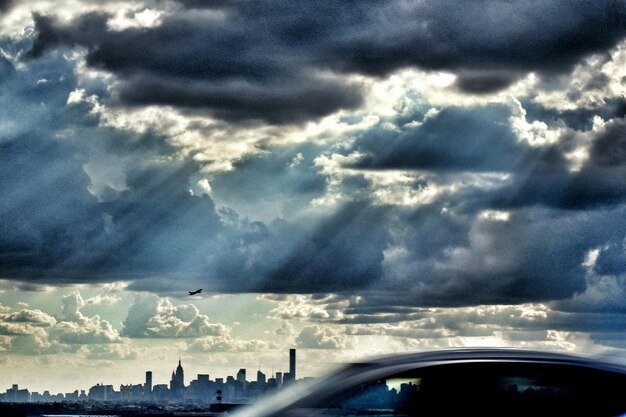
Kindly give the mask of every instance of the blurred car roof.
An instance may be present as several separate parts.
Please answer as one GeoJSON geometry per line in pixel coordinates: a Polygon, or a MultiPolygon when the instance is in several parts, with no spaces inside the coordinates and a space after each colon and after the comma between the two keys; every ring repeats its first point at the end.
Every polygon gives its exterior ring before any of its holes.
{"type": "Polygon", "coordinates": [[[378,378],[414,369],[427,368],[432,366],[468,363],[538,364],[559,365],[597,370],[626,375],[626,366],[603,357],[584,356],[552,351],[500,348],[463,348],[396,354],[373,357],[344,366],[325,376],[306,383],[299,382],[267,398],[240,410],[234,415],[238,417],[257,417],[273,415],[296,404],[317,402],[336,394],[340,388],[351,386],[378,378]]]}

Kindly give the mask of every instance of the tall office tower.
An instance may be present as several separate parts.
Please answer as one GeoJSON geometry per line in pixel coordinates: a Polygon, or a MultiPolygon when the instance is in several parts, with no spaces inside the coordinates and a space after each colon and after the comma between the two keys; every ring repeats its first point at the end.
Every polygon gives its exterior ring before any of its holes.
{"type": "Polygon", "coordinates": [[[290,352],[289,362],[289,366],[290,380],[295,381],[296,379],[296,349],[290,349],[289,354],[290,352]]]}
{"type": "Polygon", "coordinates": [[[145,380],[144,391],[146,397],[150,397],[150,395],[152,391],[152,373],[151,371],[147,371],[145,376],[145,380]]]}
{"type": "Polygon", "coordinates": [[[261,370],[257,371],[257,383],[262,385],[266,384],[266,376],[261,370]]]}
{"type": "Polygon", "coordinates": [[[239,382],[246,382],[246,369],[242,368],[238,371],[236,379],[239,382]]]}
{"type": "Polygon", "coordinates": [[[278,385],[282,385],[283,383],[283,373],[281,372],[276,372],[275,376],[276,384],[278,385]]]}

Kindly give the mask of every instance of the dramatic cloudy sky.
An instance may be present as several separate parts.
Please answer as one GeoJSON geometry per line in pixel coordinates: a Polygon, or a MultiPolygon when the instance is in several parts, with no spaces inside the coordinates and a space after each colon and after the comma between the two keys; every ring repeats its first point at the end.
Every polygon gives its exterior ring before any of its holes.
{"type": "Polygon", "coordinates": [[[288,347],[299,348],[300,376],[319,374],[325,366],[371,354],[455,346],[515,346],[626,356],[626,2],[437,0],[358,1],[220,0],[30,1],[0,0],[0,391],[15,382],[39,391],[85,389],[96,383],[140,383],[146,370],[153,370],[155,383],[165,383],[180,354],[189,376],[204,372],[221,378],[241,368],[286,370],[288,347]],[[187,297],[185,293],[203,287],[202,296],[187,297]]]}

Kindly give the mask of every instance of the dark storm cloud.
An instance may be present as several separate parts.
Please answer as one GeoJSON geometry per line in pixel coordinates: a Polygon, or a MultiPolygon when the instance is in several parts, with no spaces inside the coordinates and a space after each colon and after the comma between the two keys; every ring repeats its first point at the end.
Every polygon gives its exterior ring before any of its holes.
{"type": "Polygon", "coordinates": [[[15,1],[13,0],[0,0],[0,13],[6,12],[11,9],[14,5],[15,1]]]}
{"type": "Polygon", "coordinates": [[[269,280],[257,290],[264,292],[328,292],[329,287],[335,292],[367,287],[381,278],[382,272],[383,250],[387,247],[388,235],[384,220],[385,209],[373,207],[366,202],[357,202],[345,206],[320,225],[313,233],[300,242],[296,243],[295,250],[269,274],[269,280]]]}
{"type": "MultiPolygon", "coordinates": [[[[604,247],[599,256],[594,267],[595,272],[602,275],[611,275],[616,276],[624,273],[624,267],[626,264],[626,235],[622,242],[616,241],[611,244],[604,247]]],[[[622,307],[626,309],[626,305],[622,307]]]]}
{"type": "Polygon", "coordinates": [[[0,105],[3,109],[1,120],[4,127],[0,133],[0,186],[3,190],[0,202],[1,224],[0,241],[3,276],[11,277],[14,270],[28,270],[48,267],[68,249],[93,236],[93,222],[89,220],[98,214],[87,190],[88,182],[80,165],[84,157],[65,141],[44,139],[47,130],[59,129],[65,116],[57,110],[63,107],[67,96],[58,93],[72,87],[69,79],[60,80],[57,74],[72,70],[62,63],[48,61],[32,66],[26,71],[12,72],[12,76],[4,81],[0,96],[0,105]],[[38,84],[37,79],[46,79],[50,77],[56,80],[38,84]]]}
{"type": "Polygon", "coordinates": [[[508,172],[517,170],[521,166],[527,165],[528,161],[536,157],[539,151],[518,140],[507,121],[511,114],[510,109],[501,105],[469,108],[444,108],[435,115],[425,118],[420,126],[405,128],[401,133],[387,129],[382,126],[367,131],[357,139],[353,149],[366,155],[354,165],[359,168],[390,169],[405,169],[447,171],[508,172]]]}
{"type": "Polygon", "coordinates": [[[82,169],[88,151],[77,153],[77,143],[65,146],[59,145],[46,136],[31,135],[15,138],[2,145],[2,188],[10,191],[2,201],[2,220],[0,247],[0,275],[5,278],[45,283],[98,282],[125,279],[135,281],[131,288],[162,292],[180,291],[197,284],[209,290],[228,292],[273,291],[345,291],[364,286],[380,277],[385,241],[383,225],[375,226],[379,213],[366,205],[349,206],[319,225],[309,229],[277,220],[269,224],[241,219],[232,211],[217,212],[210,197],[191,196],[188,190],[189,181],[198,168],[190,162],[140,162],[147,154],[135,150],[134,165],[125,169],[127,190],[115,192],[110,200],[102,202],[88,192],[89,178],[82,169]]]}
{"type": "Polygon", "coordinates": [[[312,76],[306,76],[306,80],[301,79],[285,80],[269,80],[263,83],[243,83],[239,81],[208,83],[204,80],[181,83],[179,79],[172,78],[136,76],[121,84],[120,97],[123,102],[137,106],[155,104],[171,105],[192,110],[210,109],[211,114],[218,118],[233,122],[252,119],[262,120],[272,124],[282,124],[300,122],[325,116],[340,108],[352,108],[358,106],[361,101],[358,85],[345,84],[312,76]]]}
{"type": "MultiPolygon", "coordinates": [[[[0,187],[4,190],[0,199],[0,275],[3,279],[26,280],[34,284],[88,282],[133,281],[131,288],[162,292],[179,292],[191,285],[222,292],[279,291],[346,291],[364,286],[380,277],[386,236],[381,211],[365,203],[349,204],[337,213],[329,213],[295,224],[279,219],[266,223],[240,218],[233,209],[216,209],[210,196],[193,196],[189,190],[197,180],[200,168],[191,155],[187,159],[171,158],[179,149],[157,133],[136,134],[100,126],[88,103],[67,104],[67,97],[77,86],[69,63],[62,56],[50,55],[30,64],[21,71],[8,71],[0,95],[0,104],[4,110],[0,118],[0,187]],[[124,179],[122,188],[106,181],[120,173],[124,179]],[[94,179],[90,175],[99,175],[103,185],[92,193],[94,179]],[[99,171],[89,168],[103,161],[106,166],[99,171]]],[[[256,186],[235,174],[222,176],[215,189],[234,187],[257,191],[246,196],[258,201],[282,188],[284,195],[294,194],[290,207],[305,206],[296,196],[302,192],[306,201],[324,192],[324,178],[319,178],[311,160],[322,151],[314,146],[302,146],[265,153],[268,159],[248,158],[235,165],[248,180],[256,175],[256,186]],[[281,176],[286,178],[282,184],[270,182],[281,176]]]]}
{"type": "Polygon", "coordinates": [[[626,201],[626,159],[624,134],[626,125],[623,119],[614,119],[607,123],[604,129],[593,138],[589,158],[579,171],[571,172],[563,151],[567,151],[568,139],[563,139],[557,144],[546,148],[540,158],[532,162],[522,175],[517,175],[513,184],[497,192],[493,199],[493,206],[498,207],[516,207],[537,204],[542,204],[567,209],[585,209],[591,207],[614,206],[626,201]]]}
{"type": "MultiPolygon", "coordinates": [[[[598,133],[589,133],[591,142],[590,155],[579,170],[572,170],[567,154],[574,152],[579,143],[572,132],[566,133],[553,145],[533,146],[519,138],[512,128],[510,118],[513,114],[509,106],[501,104],[467,108],[449,107],[427,116],[417,112],[412,119],[420,123],[416,126],[406,123],[407,117],[392,121],[398,129],[388,129],[388,119],[359,135],[351,147],[343,153],[357,152],[363,156],[347,167],[381,170],[404,169],[436,174],[438,181],[462,181],[461,173],[507,173],[511,178],[499,188],[488,190],[466,186],[457,192],[463,199],[464,210],[492,208],[503,209],[541,205],[565,209],[582,210],[595,207],[616,206],[626,200],[626,141],[626,122],[620,118],[611,119],[598,133]]],[[[457,196],[454,200],[461,201],[457,196]]]]}
{"type": "Polygon", "coordinates": [[[0,85],[2,85],[3,81],[11,76],[15,70],[11,62],[5,58],[1,56],[0,57],[0,85]]]}
{"type": "Polygon", "coordinates": [[[189,166],[172,164],[165,166],[156,164],[127,172],[128,191],[122,192],[119,198],[103,205],[104,212],[110,216],[111,224],[106,233],[118,237],[114,244],[98,262],[105,271],[110,265],[119,267],[123,274],[125,269],[131,274],[152,276],[175,271],[179,273],[194,272],[202,260],[202,250],[206,248],[206,242],[214,238],[222,229],[212,201],[207,196],[199,197],[191,196],[184,186],[191,174],[189,166]]]}
{"type": "Polygon", "coordinates": [[[92,13],[77,19],[72,26],[64,26],[51,17],[35,16],[37,37],[28,56],[37,57],[51,47],[81,45],[89,49],[87,60],[89,65],[118,73],[122,79],[119,96],[123,103],[131,105],[168,104],[195,111],[208,111],[216,117],[235,122],[242,120],[260,120],[276,124],[300,122],[321,117],[342,108],[354,108],[361,103],[360,87],[356,84],[339,81],[317,73],[303,62],[303,58],[278,43],[274,45],[266,39],[270,34],[253,34],[239,19],[232,25],[217,21],[208,22],[204,19],[187,15],[169,18],[157,29],[133,29],[117,32],[107,31],[107,15],[92,13]]]}
{"type": "Polygon", "coordinates": [[[455,81],[455,85],[463,92],[474,94],[487,94],[496,92],[506,87],[521,77],[524,74],[517,74],[513,72],[507,72],[503,71],[497,72],[484,71],[478,72],[460,72],[457,79],[455,81]]]}
{"type": "Polygon", "coordinates": [[[216,212],[208,198],[192,197],[187,190],[188,177],[198,169],[191,162],[167,163],[148,162],[173,150],[156,135],[145,137],[94,126],[87,109],[77,105],[69,110],[66,105],[67,96],[75,87],[71,70],[63,59],[50,58],[14,74],[5,81],[0,100],[3,111],[0,125],[13,127],[0,131],[0,186],[3,191],[0,201],[0,274],[3,278],[30,279],[41,282],[66,282],[112,280],[130,276],[143,276],[184,267],[180,263],[193,257],[192,241],[215,235],[219,229],[216,212]],[[112,189],[110,201],[102,202],[89,192],[90,180],[83,167],[93,158],[100,159],[126,158],[125,174],[127,190],[120,192],[112,189]]]}
{"type": "MultiPolygon", "coordinates": [[[[493,2],[479,1],[465,2],[461,8],[456,0],[420,2],[413,7],[403,7],[387,2],[371,11],[365,19],[355,24],[333,45],[340,58],[336,60],[347,69],[377,75],[383,75],[400,67],[413,66],[429,69],[457,71],[462,70],[488,70],[483,79],[492,78],[501,71],[533,71],[550,73],[567,70],[583,56],[595,52],[601,52],[613,45],[624,36],[625,3],[621,1],[609,1],[600,5],[568,1],[545,2],[539,1],[514,2],[504,1],[493,2]]],[[[501,76],[499,83],[506,84],[501,76]]]]}
{"type": "Polygon", "coordinates": [[[186,269],[185,261],[193,263],[198,243],[217,233],[220,227],[212,203],[209,199],[190,196],[185,186],[190,166],[171,164],[146,164],[128,170],[126,174],[128,189],[120,193],[115,192],[111,202],[100,202],[86,190],[91,182],[83,169],[89,150],[77,148],[77,143],[60,144],[41,133],[32,133],[9,139],[1,144],[2,186],[5,191],[1,204],[2,228],[0,243],[0,273],[4,278],[31,279],[47,282],[108,281],[130,276],[142,277],[169,271],[186,269]]]}
{"type": "MultiPolygon", "coordinates": [[[[389,129],[387,119],[358,137],[342,154],[358,152],[364,155],[352,168],[377,169],[409,169],[421,173],[424,183],[453,181],[461,185],[452,193],[443,192],[435,202],[413,209],[387,208],[389,248],[400,247],[383,261],[383,275],[361,293],[370,312],[356,315],[350,322],[388,322],[414,319],[414,313],[387,315],[389,306],[461,307],[482,304],[512,304],[561,300],[559,308],[590,310],[588,303],[595,303],[594,312],[613,312],[621,301],[605,293],[569,303],[564,302],[586,292],[594,283],[589,280],[589,269],[584,264],[590,250],[603,247],[592,270],[619,282],[624,266],[623,245],[625,235],[626,162],[624,158],[624,119],[613,119],[595,133],[587,132],[589,157],[578,171],[572,170],[566,156],[582,143],[568,132],[556,144],[537,147],[519,140],[510,127],[511,110],[505,105],[490,105],[467,109],[451,107],[425,117],[423,112],[395,121],[397,129],[389,129]],[[465,184],[464,174],[505,172],[510,178],[493,187],[465,184]],[[480,213],[490,209],[510,210],[507,220],[498,220],[480,213]],[[406,125],[411,119],[421,123],[406,125]]],[[[581,329],[588,325],[600,329],[602,324],[589,318],[579,319],[558,319],[558,328],[574,330],[579,320],[581,329]]]]}
{"type": "Polygon", "coordinates": [[[36,274],[54,265],[67,254],[81,245],[81,241],[88,241],[97,234],[99,219],[95,201],[91,199],[86,188],[90,184],[80,166],[73,165],[65,158],[69,153],[66,147],[52,143],[41,143],[33,134],[16,137],[10,143],[4,142],[0,145],[2,165],[1,186],[5,191],[1,202],[2,230],[0,241],[2,272],[4,276],[11,277],[30,270],[36,274]]]}
{"type": "Polygon", "coordinates": [[[113,31],[106,28],[107,15],[91,13],[64,24],[49,16],[35,16],[37,34],[29,57],[39,57],[48,50],[63,46],[82,46],[86,48],[88,65],[114,72],[120,78],[119,97],[122,103],[131,105],[168,104],[196,111],[207,111],[216,117],[232,121],[259,120],[274,124],[295,123],[318,118],[342,108],[355,108],[361,104],[361,86],[325,76],[329,70],[341,74],[363,74],[381,76],[405,67],[451,71],[458,75],[457,88],[471,94],[489,93],[503,88],[529,72],[551,75],[566,72],[588,54],[605,52],[625,36],[626,3],[615,0],[600,3],[563,1],[495,2],[473,1],[460,5],[450,0],[409,3],[389,1],[375,2],[350,2],[342,1],[297,3],[277,0],[261,2],[181,1],[181,5],[189,7],[166,17],[159,27],[113,31]]]}
{"type": "MultiPolygon", "coordinates": [[[[347,315],[344,323],[386,323],[421,319],[424,315],[410,309],[416,306],[427,307],[464,307],[485,304],[514,304],[569,299],[577,294],[584,293],[589,285],[587,268],[583,265],[590,250],[599,247],[605,247],[594,268],[598,273],[619,274],[623,272],[623,239],[626,234],[626,228],[621,220],[626,214],[623,208],[582,212],[558,211],[548,208],[532,208],[516,211],[506,222],[484,218],[475,219],[473,215],[454,214],[454,209],[445,213],[441,211],[441,206],[425,206],[412,213],[400,214],[396,209],[378,208],[386,213],[378,221],[383,221],[388,232],[386,236],[388,248],[402,246],[401,256],[394,256],[391,250],[382,262],[382,274],[357,291],[362,300],[346,309],[345,305],[336,307],[347,315]]],[[[582,318],[556,314],[542,328],[581,330],[588,325],[598,329],[607,329],[600,321],[584,318],[582,313],[590,310],[562,302],[554,307],[580,312],[582,318]]],[[[339,292],[338,298],[353,296],[354,291],[341,291],[340,274],[331,275],[333,284],[302,284],[295,280],[290,283],[312,291],[323,291],[323,287],[339,292]]],[[[606,295],[593,298],[594,312],[615,312],[616,301],[606,295]]],[[[318,267],[300,263],[287,275],[292,279],[318,267]]],[[[288,284],[281,284],[278,288],[290,288],[288,284]]],[[[329,306],[328,300],[321,300],[322,305],[329,306]]]]}
{"type": "Polygon", "coordinates": [[[592,162],[595,166],[606,167],[626,166],[626,122],[623,118],[609,122],[608,127],[594,142],[591,149],[590,158],[592,162]]]}
{"type": "Polygon", "coordinates": [[[56,47],[63,46],[75,46],[84,43],[90,45],[94,44],[97,40],[98,35],[106,31],[106,23],[109,16],[101,13],[93,12],[82,16],[78,19],[74,20],[72,28],[61,26],[55,18],[34,13],[33,18],[37,30],[36,37],[31,48],[26,55],[29,57],[36,58],[41,57],[46,50],[56,47]]]}
{"type": "MultiPolygon", "coordinates": [[[[295,293],[337,292],[355,291],[366,287],[382,277],[381,266],[387,237],[384,221],[380,220],[384,213],[363,203],[349,205],[310,227],[290,223],[277,219],[268,224],[240,219],[231,211],[228,223],[217,238],[204,236],[204,241],[198,241],[206,251],[180,284],[167,279],[135,280],[130,289],[156,292],[181,291],[184,285],[201,285],[211,291],[233,293],[246,292],[295,293]],[[207,240],[212,244],[212,248],[207,248],[207,240]]],[[[178,271],[172,271],[173,276],[178,276],[178,271]]]]}
{"type": "MultiPolygon", "coordinates": [[[[365,155],[356,166],[371,169],[408,169],[426,173],[424,179],[445,183],[450,180],[463,184],[463,173],[502,171],[511,178],[495,188],[463,185],[454,193],[444,193],[437,202],[404,214],[398,222],[391,245],[403,247],[404,255],[384,263],[384,277],[369,289],[368,302],[384,311],[387,305],[458,307],[480,304],[510,304],[568,299],[584,292],[590,284],[584,263],[589,250],[602,247],[594,271],[616,277],[623,273],[623,243],[626,232],[624,204],[626,197],[626,163],[624,159],[624,119],[612,119],[598,133],[590,134],[589,158],[578,171],[572,171],[565,155],[575,150],[578,142],[566,134],[556,145],[534,147],[518,140],[510,129],[509,112],[504,106],[491,106],[468,109],[447,108],[424,119],[421,114],[417,116],[418,126],[402,127],[407,120],[400,121],[397,131],[382,126],[370,130],[358,138],[346,153],[357,151],[365,155]],[[485,209],[512,209],[506,222],[478,216],[485,209]],[[392,284],[402,288],[404,296],[386,294],[384,290],[392,284]]],[[[616,301],[604,294],[593,298],[599,311],[615,308],[616,301]]],[[[367,321],[382,322],[385,318],[368,316],[367,321]]]]}
{"type": "Polygon", "coordinates": [[[521,103],[526,112],[526,117],[529,122],[540,121],[552,127],[561,127],[564,125],[576,130],[584,131],[591,130],[593,126],[594,117],[599,116],[604,120],[608,120],[614,118],[622,118],[626,113],[626,102],[622,99],[605,99],[603,105],[590,108],[581,107],[573,109],[563,110],[550,109],[544,107],[530,99],[522,99],[521,103]]]}

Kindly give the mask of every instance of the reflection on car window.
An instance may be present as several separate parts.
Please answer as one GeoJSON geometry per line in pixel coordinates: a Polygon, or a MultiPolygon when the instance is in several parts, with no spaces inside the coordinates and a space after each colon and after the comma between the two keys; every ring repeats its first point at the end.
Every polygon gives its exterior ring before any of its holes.
{"type": "Polygon", "coordinates": [[[359,384],[341,391],[311,407],[293,410],[283,415],[294,416],[445,416],[475,415],[484,416],[567,416],[575,415],[616,416],[626,413],[626,381],[624,375],[577,366],[531,363],[466,363],[460,364],[435,366],[402,373],[359,384]],[[581,410],[590,408],[594,411],[590,414],[581,414],[581,410]]]}
{"type": "Polygon", "coordinates": [[[329,409],[342,410],[344,414],[353,414],[382,415],[397,414],[405,410],[416,397],[419,390],[420,378],[390,378],[383,380],[378,380],[372,383],[360,385],[357,390],[353,391],[349,395],[330,405],[329,409]]]}

